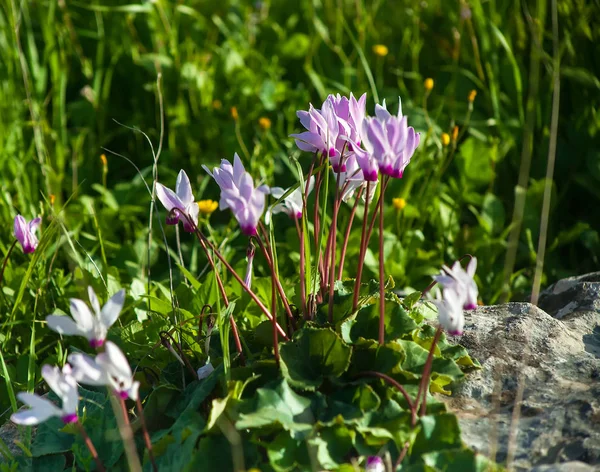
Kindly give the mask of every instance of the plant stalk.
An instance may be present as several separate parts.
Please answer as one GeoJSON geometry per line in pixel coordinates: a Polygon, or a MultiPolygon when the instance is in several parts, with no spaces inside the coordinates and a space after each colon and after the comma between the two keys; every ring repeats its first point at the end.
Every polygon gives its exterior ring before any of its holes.
{"type": "Polygon", "coordinates": [[[76,424],[79,431],[82,437],[96,464],[97,468],[99,472],[106,472],[102,462],[99,457],[97,451],[90,438],[83,426],[79,420],[77,420],[76,424]]]}

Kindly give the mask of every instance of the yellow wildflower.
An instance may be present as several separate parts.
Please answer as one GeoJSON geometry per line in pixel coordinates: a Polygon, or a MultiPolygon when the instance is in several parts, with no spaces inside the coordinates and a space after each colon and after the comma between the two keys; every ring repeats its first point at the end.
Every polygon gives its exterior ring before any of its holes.
{"type": "Polygon", "coordinates": [[[218,110],[222,108],[222,102],[220,100],[216,99],[214,101],[213,99],[212,105],[214,109],[218,110]]]}
{"type": "Polygon", "coordinates": [[[477,91],[475,90],[471,90],[468,97],[468,101],[472,103],[475,99],[477,94],[477,91]]]}
{"type": "Polygon", "coordinates": [[[452,141],[456,142],[458,137],[459,132],[459,128],[458,126],[454,126],[452,133],[452,141]]]}
{"type": "Polygon", "coordinates": [[[101,161],[103,166],[106,167],[108,163],[107,164],[107,159],[105,155],[106,154],[102,154],[100,155],[100,159],[101,161]]]}
{"type": "Polygon", "coordinates": [[[375,55],[382,57],[385,57],[389,52],[388,47],[382,44],[375,44],[372,49],[375,55]]]}
{"type": "Polygon", "coordinates": [[[450,137],[448,133],[442,133],[441,137],[442,145],[444,146],[448,146],[450,143],[450,137]]]}
{"type": "Polygon", "coordinates": [[[393,198],[393,205],[395,209],[400,211],[404,209],[407,203],[405,199],[403,198],[393,198]]]}
{"type": "Polygon", "coordinates": [[[50,194],[49,197],[50,205],[53,206],[55,202],[55,198],[56,198],[54,194],[50,194]]]}
{"type": "Polygon", "coordinates": [[[201,200],[197,202],[199,209],[200,212],[204,214],[209,215],[217,209],[218,205],[219,204],[215,201],[209,199],[207,200],[201,200]]]}
{"type": "Polygon", "coordinates": [[[267,130],[271,128],[271,120],[267,117],[260,117],[258,121],[258,122],[260,126],[263,130],[267,130]]]}
{"type": "Polygon", "coordinates": [[[238,111],[236,107],[234,106],[232,106],[230,112],[231,110],[231,115],[234,120],[237,121],[239,117],[238,111]]]}
{"type": "Polygon", "coordinates": [[[426,78],[424,82],[424,87],[426,91],[431,91],[434,87],[434,80],[431,78],[426,78]]]}

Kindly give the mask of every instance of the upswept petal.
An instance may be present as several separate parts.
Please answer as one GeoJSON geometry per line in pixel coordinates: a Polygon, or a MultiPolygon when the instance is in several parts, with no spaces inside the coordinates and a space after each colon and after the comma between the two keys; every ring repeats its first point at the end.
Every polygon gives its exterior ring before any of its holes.
{"type": "Polygon", "coordinates": [[[61,409],[49,401],[34,394],[22,392],[16,396],[19,400],[29,406],[29,409],[24,410],[14,413],[11,417],[11,421],[15,423],[27,426],[32,425],[36,425],[45,421],[52,417],[62,415],[61,409]]]}
{"type": "Polygon", "coordinates": [[[96,316],[99,316],[101,310],[99,301],[95,292],[92,286],[88,286],[88,296],[92,307],[96,316]]]}
{"type": "Polygon", "coordinates": [[[81,353],[73,353],[68,356],[68,361],[73,367],[73,375],[76,381],[83,384],[95,386],[106,385],[108,381],[106,373],[96,361],[91,357],[81,353]]]}
{"type": "Polygon", "coordinates": [[[81,330],[88,332],[92,331],[94,328],[94,317],[91,311],[85,302],[79,299],[73,298],[70,301],[70,310],[71,314],[77,325],[81,330]]]}
{"type": "Polygon", "coordinates": [[[81,329],[69,316],[61,315],[47,315],[46,320],[47,324],[50,329],[62,335],[76,335],[87,336],[88,332],[81,329]]]}
{"type": "Polygon", "coordinates": [[[189,204],[194,202],[194,198],[191,185],[189,178],[183,169],[179,173],[176,182],[176,194],[184,205],[188,206],[189,204]]]}
{"type": "Polygon", "coordinates": [[[125,300],[125,290],[121,289],[109,299],[106,303],[102,308],[99,314],[99,321],[103,324],[106,329],[109,329],[114,323],[118,317],[123,307],[125,300]]]}
{"type": "Polygon", "coordinates": [[[185,209],[185,205],[177,195],[177,194],[170,189],[159,183],[157,183],[156,188],[156,194],[159,200],[163,205],[168,213],[175,208],[182,211],[185,209]]]}

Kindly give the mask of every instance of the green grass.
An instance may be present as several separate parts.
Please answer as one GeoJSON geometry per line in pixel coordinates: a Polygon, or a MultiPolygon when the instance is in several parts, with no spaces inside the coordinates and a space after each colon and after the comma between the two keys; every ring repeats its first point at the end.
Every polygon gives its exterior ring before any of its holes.
{"type": "MultiPolygon", "coordinates": [[[[375,97],[386,98],[393,111],[399,95],[410,123],[422,133],[422,144],[402,180],[391,183],[387,191],[385,248],[386,274],[393,276],[398,289],[423,289],[440,266],[468,253],[476,254],[483,303],[495,303],[507,289],[510,299],[524,299],[530,294],[535,264],[547,160],[552,92],[552,37],[546,1],[470,1],[470,18],[460,17],[466,5],[454,0],[409,1],[313,0],[254,2],[234,0],[124,3],[114,0],[21,2],[11,0],[0,5],[0,256],[12,245],[12,222],[15,215],[43,216],[43,238],[33,257],[14,251],[5,271],[0,302],[1,348],[0,415],[15,407],[14,392],[38,385],[40,365],[64,360],[64,346],[39,320],[57,310],[68,311],[68,297],[82,297],[88,283],[104,298],[122,286],[128,288],[127,313],[119,332],[127,351],[146,354],[159,366],[172,361],[168,354],[147,347],[156,344],[158,330],[174,328],[173,313],[180,322],[189,321],[202,304],[218,301],[215,284],[204,282],[197,295],[180,284],[186,277],[174,264],[179,259],[173,234],[161,230],[162,208],[154,212],[151,248],[148,252],[148,220],[154,159],[148,140],[158,150],[164,116],[164,137],[156,171],[160,181],[172,184],[181,167],[192,179],[197,198],[218,198],[217,189],[200,168],[239,152],[251,174],[283,188],[297,182],[290,157],[298,160],[306,174],[311,158],[300,154],[288,136],[300,128],[295,112],[320,103],[328,93],[369,92],[368,110],[372,111],[375,97]],[[506,264],[508,239],[522,160],[530,156],[531,164],[519,181],[526,184],[522,226],[516,237],[514,264],[506,264]],[[443,148],[440,134],[451,132],[458,125],[459,141],[443,148]],[[405,197],[408,206],[398,214],[390,203],[393,197],[405,197]],[[386,44],[390,53],[383,58],[372,53],[374,44],[386,44]],[[427,95],[422,82],[433,77],[436,87],[427,95]],[[467,97],[472,89],[478,92],[471,111],[467,97]],[[103,177],[102,153],[107,156],[107,177],[103,177]],[[259,125],[260,117],[270,118],[270,128],[259,125]],[[535,24],[546,28],[531,34],[535,24]]],[[[543,285],[565,276],[595,270],[600,256],[600,225],[591,210],[600,204],[600,156],[597,145],[600,128],[600,34],[598,1],[558,1],[562,100],[543,285]]],[[[237,270],[244,271],[245,244],[227,212],[213,213],[209,231],[237,270]]],[[[273,234],[278,243],[278,267],[284,278],[296,275],[299,247],[293,224],[278,219],[273,234]]],[[[187,271],[197,276],[207,264],[196,243],[182,234],[181,251],[187,271]]],[[[362,211],[358,211],[346,261],[346,277],[355,274],[362,211]]],[[[377,275],[376,241],[368,250],[365,280],[377,275]]],[[[195,339],[184,323],[180,329],[184,339],[195,339]]],[[[341,207],[340,222],[348,219],[350,207],[341,207]]],[[[258,274],[267,275],[267,267],[257,263],[258,274]]],[[[267,285],[264,300],[271,299],[267,285]]]]}

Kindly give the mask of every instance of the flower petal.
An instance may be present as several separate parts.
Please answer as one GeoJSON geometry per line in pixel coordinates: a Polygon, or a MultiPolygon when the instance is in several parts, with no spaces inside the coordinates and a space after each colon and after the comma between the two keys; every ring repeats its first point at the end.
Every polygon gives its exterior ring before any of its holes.
{"type": "Polygon", "coordinates": [[[22,392],[17,395],[19,400],[29,406],[30,408],[13,414],[10,420],[17,424],[24,425],[35,425],[43,422],[54,416],[61,416],[61,410],[51,402],[34,394],[22,392]]]}
{"type": "Polygon", "coordinates": [[[182,203],[186,206],[194,202],[194,197],[192,191],[190,180],[184,170],[180,170],[177,178],[176,185],[176,194],[180,199],[182,203]]]}
{"type": "Polygon", "coordinates": [[[48,315],[46,318],[47,326],[51,329],[62,335],[76,335],[87,336],[87,332],[80,329],[76,323],[69,316],[59,315],[48,315]]]}
{"type": "Polygon", "coordinates": [[[82,300],[74,298],[70,300],[70,310],[71,314],[77,325],[80,329],[86,332],[91,332],[94,327],[94,317],[88,306],[82,300]]]}
{"type": "Polygon", "coordinates": [[[111,327],[114,323],[118,317],[123,307],[125,299],[125,290],[122,289],[112,296],[102,308],[99,316],[99,320],[107,329],[111,327]]]}
{"type": "Polygon", "coordinates": [[[98,316],[99,316],[101,310],[99,301],[92,286],[88,286],[88,296],[92,307],[97,317],[98,316]]]}
{"type": "Polygon", "coordinates": [[[159,183],[157,183],[156,188],[156,194],[159,200],[163,205],[168,212],[176,208],[182,211],[185,207],[185,206],[179,197],[170,189],[159,183]]]}
{"type": "Polygon", "coordinates": [[[91,357],[81,353],[73,353],[68,356],[68,361],[73,367],[73,375],[76,381],[83,384],[96,386],[105,385],[108,383],[104,369],[91,357]]]}

